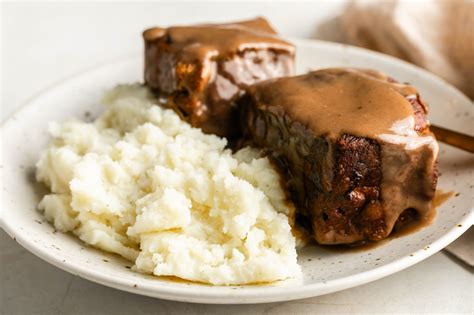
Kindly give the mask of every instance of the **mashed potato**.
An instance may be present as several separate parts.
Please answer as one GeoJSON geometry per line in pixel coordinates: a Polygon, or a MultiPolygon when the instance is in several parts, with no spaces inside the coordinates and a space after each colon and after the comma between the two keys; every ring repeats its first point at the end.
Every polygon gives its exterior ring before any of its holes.
{"type": "Polygon", "coordinates": [[[87,244],[122,256],[134,262],[136,270],[157,275],[175,276],[185,279],[219,285],[243,284],[272,281],[298,276],[301,272],[297,262],[295,243],[288,220],[294,208],[286,202],[277,174],[266,158],[260,158],[253,149],[244,149],[234,154],[225,148],[227,140],[211,135],[207,135],[183,122],[174,112],[154,105],[145,88],[137,85],[117,87],[106,95],[104,102],[107,106],[106,112],[93,123],[70,121],[62,124],[52,123],[49,130],[53,139],[37,164],[37,179],[50,187],[51,192],[42,199],[38,207],[59,231],[71,231],[87,244]]]}

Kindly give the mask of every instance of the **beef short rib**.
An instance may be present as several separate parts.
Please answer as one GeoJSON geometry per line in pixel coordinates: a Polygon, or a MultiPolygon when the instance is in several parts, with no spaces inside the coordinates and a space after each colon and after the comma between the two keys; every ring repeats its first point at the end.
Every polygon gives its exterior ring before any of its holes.
{"type": "Polygon", "coordinates": [[[413,87],[398,83],[379,72],[353,69],[326,69],[294,77],[269,80],[251,86],[240,100],[244,139],[255,146],[264,148],[279,167],[286,181],[291,198],[297,206],[297,222],[310,229],[316,241],[322,244],[347,244],[370,240],[379,240],[388,236],[399,219],[413,214],[420,219],[431,216],[431,201],[434,196],[437,179],[437,162],[438,146],[426,120],[427,107],[413,87]]]}
{"type": "Polygon", "coordinates": [[[185,120],[195,127],[199,127],[205,132],[227,137],[231,139],[237,137],[239,129],[238,120],[238,110],[234,101],[243,93],[243,87],[266,79],[292,75],[294,64],[294,46],[280,39],[266,20],[261,18],[228,24],[208,24],[202,25],[164,28],[151,28],[142,33],[145,41],[145,83],[160,96],[166,99],[163,104],[172,108],[185,120]]]}

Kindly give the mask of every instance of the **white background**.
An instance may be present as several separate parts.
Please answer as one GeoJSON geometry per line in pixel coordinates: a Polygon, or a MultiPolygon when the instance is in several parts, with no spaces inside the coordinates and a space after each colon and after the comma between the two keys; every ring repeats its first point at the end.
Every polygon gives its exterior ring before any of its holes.
{"type": "MultiPolygon", "coordinates": [[[[92,68],[102,63],[142,51],[141,31],[149,26],[212,21],[223,21],[265,15],[283,35],[337,40],[340,36],[335,25],[337,17],[345,7],[345,3],[340,1],[323,1],[300,3],[249,2],[201,3],[194,1],[186,3],[111,3],[26,4],[2,3],[1,116],[2,120],[35,94],[72,74],[92,68]]],[[[11,314],[107,313],[114,314],[212,314],[216,313],[239,314],[267,313],[271,314],[316,313],[473,313],[474,282],[473,269],[460,264],[445,253],[439,253],[413,267],[381,280],[359,287],[320,297],[292,302],[241,306],[217,306],[189,304],[165,301],[138,296],[108,288],[71,275],[47,264],[26,251],[0,230],[0,314],[11,314]]]]}

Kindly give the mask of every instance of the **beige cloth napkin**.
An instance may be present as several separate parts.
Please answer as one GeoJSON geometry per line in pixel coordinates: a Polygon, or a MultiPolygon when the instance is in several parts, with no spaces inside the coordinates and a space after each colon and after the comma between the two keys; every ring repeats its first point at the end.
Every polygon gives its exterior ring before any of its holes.
{"type": "Polygon", "coordinates": [[[471,266],[474,266],[474,227],[472,227],[467,231],[458,239],[453,243],[446,248],[447,252],[448,251],[471,266]]]}
{"type": "Polygon", "coordinates": [[[457,87],[472,99],[474,98],[474,0],[398,1],[360,1],[352,2],[346,9],[341,19],[342,30],[346,42],[355,45],[361,46],[395,56],[425,68],[443,78],[457,87]]]}
{"type": "MultiPolygon", "coordinates": [[[[438,75],[457,87],[472,99],[474,98],[474,0],[392,1],[357,1],[349,4],[341,18],[339,27],[343,36],[339,40],[354,45],[360,46],[395,56],[420,66],[438,75]]],[[[474,227],[471,227],[465,234],[447,248],[448,251],[470,265],[474,267],[474,227]]]]}

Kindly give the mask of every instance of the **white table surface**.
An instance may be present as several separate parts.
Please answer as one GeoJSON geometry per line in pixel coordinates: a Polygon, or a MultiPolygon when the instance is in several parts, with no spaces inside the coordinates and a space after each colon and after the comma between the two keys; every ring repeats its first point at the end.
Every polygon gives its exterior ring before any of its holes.
{"type": "MultiPolygon", "coordinates": [[[[264,15],[285,35],[311,38],[336,39],[338,35],[332,28],[334,19],[344,7],[344,2],[326,1],[307,3],[227,3],[215,4],[192,1],[185,4],[155,3],[129,4],[108,2],[69,4],[28,4],[2,3],[1,88],[1,119],[3,120],[29,98],[43,89],[74,73],[140,50],[142,46],[140,32],[148,26],[205,21],[222,21],[264,15]]],[[[230,314],[296,314],[335,313],[339,314],[370,313],[459,313],[474,314],[474,283],[473,268],[467,267],[443,252],[399,273],[359,287],[320,297],[289,302],[255,305],[228,306],[189,304],[148,298],[105,287],[69,274],[50,265],[26,251],[0,230],[0,314],[230,314]]]]}

